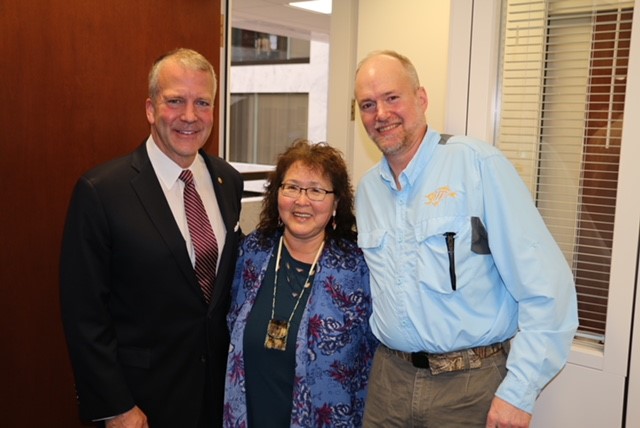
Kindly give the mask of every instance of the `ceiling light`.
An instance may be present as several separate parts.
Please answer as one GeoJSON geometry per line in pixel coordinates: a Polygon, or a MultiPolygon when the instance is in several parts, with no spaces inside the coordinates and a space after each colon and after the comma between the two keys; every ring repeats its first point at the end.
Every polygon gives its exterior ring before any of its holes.
{"type": "Polygon", "coordinates": [[[304,1],[290,2],[289,5],[295,7],[305,9],[310,11],[315,12],[326,14],[331,14],[332,8],[332,0],[313,0],[309,1],[304,1]]]}

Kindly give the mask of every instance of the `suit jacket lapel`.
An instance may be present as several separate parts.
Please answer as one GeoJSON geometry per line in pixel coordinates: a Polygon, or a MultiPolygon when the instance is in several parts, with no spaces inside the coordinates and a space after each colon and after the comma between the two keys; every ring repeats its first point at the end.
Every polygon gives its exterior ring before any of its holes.
{"type": "Polygon", "coordinates": [[[148,157],[144,144],[132,154],[132,167],[139,172],[131,181],[132,185],[149,217],[176,259],[178,264],[186,279],[196,293],[201,293],[186,247],[184,239],[177,225],[157,177],[148,157]]]}

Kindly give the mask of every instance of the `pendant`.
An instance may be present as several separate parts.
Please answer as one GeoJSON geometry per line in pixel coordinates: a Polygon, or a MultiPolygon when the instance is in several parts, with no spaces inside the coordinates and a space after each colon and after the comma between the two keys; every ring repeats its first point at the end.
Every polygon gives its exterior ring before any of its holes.
{"type": "Polygon", "coordinates": [[[281,320],[271,319],[268,324],[267,333],[264,345],[266,349],[272,349],[281,351],[285,351],[289,327],[289,323],[285,321],[281,320]]]}

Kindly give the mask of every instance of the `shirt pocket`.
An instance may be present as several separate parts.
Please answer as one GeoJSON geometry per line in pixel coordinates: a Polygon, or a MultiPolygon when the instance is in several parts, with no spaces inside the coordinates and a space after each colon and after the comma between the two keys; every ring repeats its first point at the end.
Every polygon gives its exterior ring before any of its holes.
{"type": "Polygon", "coordinates": [[[357,243],[359,247],[363,250],[372,280],[370,284],[372,294],[378,296],[382,295],[389,289],[383,285],[394,283],[392,282],[393,275],[390,264],[388,263],[389,251],[386,242],[389,238],[385,229],[375,229],[368,231],[358,231],[357,243]]]}
{"type": "Polygon", "coordinates": [[[415,228],[415,235],[417,246],[415,271],[417,280],[421,287],[440,294],[450,294],[455,293],[465,286],[468,281],[460,281],[460,274],[466,260],[468,260],[471,247],[472,233],[471,216],[450,216],[448,217],[438,217],[426,219],[415,228]]]}
{"type": "Polygon", "coordinates": [[[358,246],[363,249],[375,251],[381,250],[386,231],[381,229],[365,232],[359,231],[357,240],[358,242],[358,246]]]}

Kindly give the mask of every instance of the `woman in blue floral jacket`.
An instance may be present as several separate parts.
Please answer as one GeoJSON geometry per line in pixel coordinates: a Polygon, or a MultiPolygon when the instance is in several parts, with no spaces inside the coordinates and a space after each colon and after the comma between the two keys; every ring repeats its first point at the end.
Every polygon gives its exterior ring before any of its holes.
{"type": "Polygon", "coordinates": [[[224,427],[361,427],[370,366],[377,342],[370,330],[368,322],[371,310],[368,269],[356,244],[355,219],[353,213],[353,193],[346,167],[338,151],[328,146],[299,141],[282,154],[268,184],[259,223],[256,230],[246,238],[241,247],[233,285],[231,309],[228,318],[231,337],[225,395],[224,427]]]}

